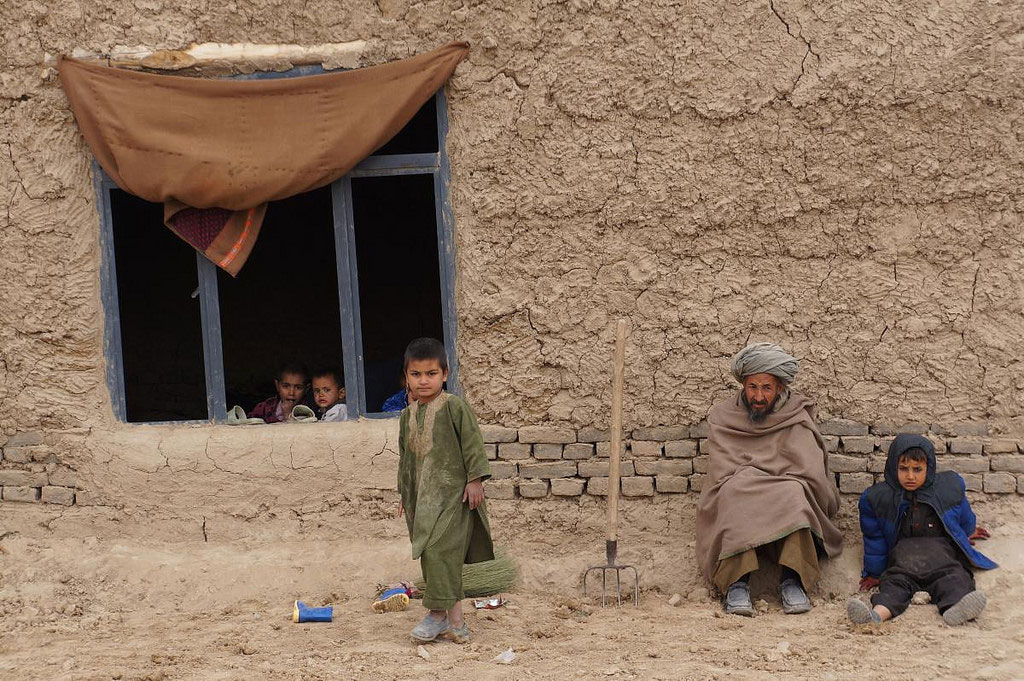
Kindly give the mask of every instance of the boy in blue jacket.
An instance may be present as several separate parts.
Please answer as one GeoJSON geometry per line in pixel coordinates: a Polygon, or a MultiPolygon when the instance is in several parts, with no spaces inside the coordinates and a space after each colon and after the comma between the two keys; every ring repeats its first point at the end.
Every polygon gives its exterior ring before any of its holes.
{"type": "Polygon", "coordinates": [[[852,597],[847,604],[847,615],[856,624],[878,623],[903,614],[916,591],[927,591],[947,624],[960,625],[977,617],[985,607],[987,600],[983,592],[976,590],[971,568],[990,569],[998,566],[974,548],[972,539],[988,537],[988,532],[976,526],[976,518],[965,495],[965,482],[955,471],[937,473],[934,447],[928,439],[918,435],[903,434],[896,437],[889,449],[883,482],[875,484],[862,494],[859,504],[860,523],[864,541],[864,553],[861,591],[878,584],[879,591],[871,597],[871,608],[861,600],[852,597]]]}

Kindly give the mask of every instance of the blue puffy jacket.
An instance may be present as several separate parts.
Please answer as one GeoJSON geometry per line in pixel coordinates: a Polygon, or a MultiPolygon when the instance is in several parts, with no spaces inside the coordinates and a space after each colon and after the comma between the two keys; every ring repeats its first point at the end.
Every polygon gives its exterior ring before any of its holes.
{"type": "Polygon", "coordinates": [[[965,495],[965,483],[958,473],[952,471],[936,472],[936,461],[934,447],[928,439],[918,435],[902,434],[895,438],[889,449],[883,482],[875,484],[863,493],[859,502],[859,514],[864,546],[863,576],[880,576],[887,566],[889,554],[897,542],[900,524],[910,505],[898,480],[898,465],[900,457],[906,450],[916,447],[924,450],[927,456],[926,481],[916,492],[918,502],[928,503],[942,520],[945,531],[973,566],[980,569],[993,569],[998,565],[970,545],[969,538],[976,528],[976,517],[965,495]]]}

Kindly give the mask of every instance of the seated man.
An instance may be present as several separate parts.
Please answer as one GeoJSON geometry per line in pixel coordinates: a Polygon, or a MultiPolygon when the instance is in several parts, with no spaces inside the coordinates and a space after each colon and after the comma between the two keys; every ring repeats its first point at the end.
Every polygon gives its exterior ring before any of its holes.
{"type": "Polygon", "coordinates": [[[738,393],[714,405],[709,412],[709,468],[696,511],[696,554],[703,573],[723,594],[726,613],[750,616],[754,614],[748,583],[751,573],[760,567],[760,559],[778,563],[782,570],[779,591],[786,614],[808,612],[812,606],[803,588],[811,586],[819,576],[818,555],[823,552],[831,557],[842,552],[842,536],[830,519],[838,511],[839,495],[827,466],[825,446],[814,421],[814,402],[788,388],[798,369],[798,361],[773,343],[754,343],[733,356],[731,371],[743,387],[738,393]]]}

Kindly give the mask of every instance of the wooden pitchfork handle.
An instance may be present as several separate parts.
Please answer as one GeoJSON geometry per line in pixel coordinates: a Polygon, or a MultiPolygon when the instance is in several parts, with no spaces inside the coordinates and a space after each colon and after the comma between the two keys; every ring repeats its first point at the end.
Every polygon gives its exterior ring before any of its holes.
{"type": "Polygon", "coordinates": [[[617,324],[614,360],[614,367],[612,393],[611,430],[611,448],[609,456],[608,493],[607,507],[608,515],[608,524],[606,550],[609,565],[614,565],[615,559],[618,529],[618,512],[620,469],[620,451],[622,447],[622,414],[626,320],[620,319],[617,324]]]}

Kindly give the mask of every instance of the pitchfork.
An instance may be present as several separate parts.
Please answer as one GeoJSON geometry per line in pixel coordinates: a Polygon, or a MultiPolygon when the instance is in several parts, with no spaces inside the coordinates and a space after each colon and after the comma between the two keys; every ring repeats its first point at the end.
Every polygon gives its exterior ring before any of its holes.
{"type": "Polygon", "coordinates": [[[622,446],[622,414],[624,359],[626,327],[626,321],[619,319],[617,326],[614,365],[611,424],[611,450],[609,454],[608,494],[607,503],[608,527],[606,539],[606,565],[592,566],[586,570],[583,580],[584,597],[587,597],[587,579],[592,572],[600,571],[602,586],[601,606],[605,606],[607,598],[607,584],[609,573],[614,571],[617,601],[617,605],[622,605],[621,576],[623,571],[632,571],[634,602],[634,606],[638,605],[639,593],[638,573],[634,566],[616,564],[617,552],[618,508],[620,470],[620,450],[622,446]]]}

